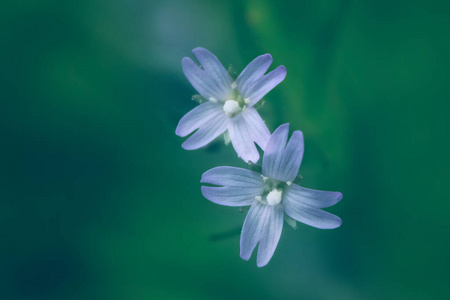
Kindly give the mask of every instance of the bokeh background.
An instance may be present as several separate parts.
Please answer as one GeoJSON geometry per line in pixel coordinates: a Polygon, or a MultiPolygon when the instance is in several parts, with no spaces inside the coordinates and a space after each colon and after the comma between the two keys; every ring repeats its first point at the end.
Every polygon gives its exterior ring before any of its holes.
{"type": "Polygon", "coordinates": [[[325,1],[232,0],[224,1],[181,0],[123,0],[35,1],[2,1],[0,13],[0,120],[1,144],[0,175],[0,299],[370,299],[448,299],[450,235],[449,154],[449,1],[325,1]],[[266,104],[259,110],[271,131],[284,122],[304,132],[306,147],[301,171],[304,187],[343,192],[344,200],[328,210],[344,219],[340,229],[325,231],[300,224],[296,231],[286,225],[276,252],[268,266],[258,270],[254,255],[248,263],[239,258],[239,232],[246,214],[235,209],[212,204],[201,196],[199,179],[204,171],[221,164],[245,167],[231,148],[219,143],[198,151],[185,151],[174,132],[179,119],[196,105],[190,98],[195,92],[182,73],[180,60],[199,45],[215,53],[226,67],[231,64],[240,72],[255,56],[269,52],[274,56],[274,67],[282,64],[289,70],[285,81],[265,97],[266,104]]]}

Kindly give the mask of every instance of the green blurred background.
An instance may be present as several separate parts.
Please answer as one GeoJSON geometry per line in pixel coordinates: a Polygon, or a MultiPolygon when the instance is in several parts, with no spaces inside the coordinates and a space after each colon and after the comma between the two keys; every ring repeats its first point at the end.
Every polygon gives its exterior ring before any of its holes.
{"type": "Polygon", "coordinates": [[[0,13],[1,67],[0,106],[1,154],[0,165],[0,299],[422,299],[448,299],[450,227],[449,162],[449,1],[310,1],[244,0],[212,1],[192,0],[34,1],[3,1],[0,13]],[[286,225],[276,252],[268,266],[258,270],[254,255],[248,263],[239,258],[239,231],[246,214],[235,209],[212,204],[201,196],[199,179],[204,171],[221,164],[245,167],[231,148],[219,143],[198,151],[185,151],[174,132],[179,119],[196,105],[190,98],[195,92],[182,73],[181,59],[199,45],[215,53],[226,67],[231,64],[240,72],[255,56],[269,52],[274,56],[274,67],[283,64],[289,70],[285,81],[265,97],[266,103],[259,112],[272,130],[285,121],[304,132],[306,148],[301,171],[304,187],[344,192],[343,201],[328,210],[344,219],[339,230],[320,230],[300,224],[296,231],[286,225]]]}

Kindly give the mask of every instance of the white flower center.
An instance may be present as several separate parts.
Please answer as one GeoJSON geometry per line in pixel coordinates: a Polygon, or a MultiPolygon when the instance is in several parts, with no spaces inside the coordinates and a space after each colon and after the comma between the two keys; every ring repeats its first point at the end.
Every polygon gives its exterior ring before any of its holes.
{"type": "Polygon", "coordinates": [[[235,115],[240,112],[241,112],[241,109],[238,102],[234,100],[226,100],[224,104],[223,109],[227,116],[230,117],[234,116],[235,115]]]}
{"type": "Polygon", "coordinates": [[[268,193],[266,197],[267,203],[270,205],[276,205],[280,203],[282,199],[282,191],[280,190],[274,189],[268,193]]]}

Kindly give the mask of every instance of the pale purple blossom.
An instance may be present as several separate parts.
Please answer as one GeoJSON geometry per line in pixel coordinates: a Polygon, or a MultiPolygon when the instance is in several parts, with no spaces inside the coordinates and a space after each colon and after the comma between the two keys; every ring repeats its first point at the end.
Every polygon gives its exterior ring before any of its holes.
{"type": "Polygon", "coordinates": [[[259,242],[257,257],[257,266],[261,267],[266,265],[270,260],[276,248],[281,235],[285,214],[295,220],[320,229],[333,229],[339,227],[342,222],[340,218],[321,209],[335,204],[342,199],[342,194],[338,192],[321,191],[304,188],[292,182],[297,176],[302,159],[304,148],[302,131],[294,131],[288,143],[289,124],[283,124],[272,135],[265,149],[262,161],[262,174],[246,169],[231,167],[216,167],[204,173],[200,182],[216,186],[202,186],[202,193],[205,198],[217,204],[228,206],[251,206],[243,225],[240,241],[240,256],[245,260],[249,259],[254,249],[259,242]]]}
{"type": "Polygon", "coordinates": [[[256,163],[260,158],[255,143],[264,150],[270,137],[270,133],[267,127],[254,107],[257,102],[284,79],[286,75],[286,70],[284,66],[280,66],[267,74],[265,74],[273,60],[270,54],[266,54],[259,56],[250,63],[234,81],[214,54],[203,48],[196,48],[192,51],[202,67],[196,64],[191,58],[185,57],[182,61],[183,70],[187,78],[192,85],[207,102],[201,104],[186,114],[180,121],[176,129],[176,135],[184,137],[196,130],[182,145],[184,149],[191,150],[200,148],[208,144],[216,138],[227,131],[232,144],[236,152],[244,161],[256,163]]]}

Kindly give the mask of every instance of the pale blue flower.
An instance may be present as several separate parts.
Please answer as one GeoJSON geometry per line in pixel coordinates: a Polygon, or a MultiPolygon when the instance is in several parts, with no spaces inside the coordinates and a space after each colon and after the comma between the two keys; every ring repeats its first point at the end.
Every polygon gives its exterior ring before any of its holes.
{"type": "Polygon", "coordinates": [[[265,75],[272,62],[271,54],[266,54],[259,56],[250,63],[234,81],[217,58],[205,48],[196,48],[192,51],[200,63],[200,68],[191,58],[185,57],[182,61],[183,70],[187,78],[193,86],[207,101],[193,109],[181,119],[176,130],[176,134],[182,137],[186,136],[196,130],[182,145],[183,149],[191,150],[203,147],[228,130],[229,137],[236,152],[244,161],[256,163],[259,159],[259,154],[256,148],[255,143],[264,150],[271,134],[267,127],[254,107],[259,100],[282,81],[286,75],[286,69],[282,65],[265,75]]]}
{"type": "Polygon", "coordinates": [[[202,186],[202,193],[205,198],[217,204],[228,206],[251,206],[243,225],[240,241],[240,256],[245,260],[249,259],[258,242],[257,267],[265,266],[270,260],[276,248],[282,232],[284,214],[293,219],[308,225],[323,229],[333,229],[339,227],[342,222],[340,218],[321,209],[335,204],[342,199],[342,194],[338,192],[321,191],[304,188],[296,184],[292,183],[297,176],[303,155],[304,147],[302,131],[295,131],[288,143],[289,124],[283,124],[272,135],[265,149],[262,161],[262,174],[246,169],[231,167],[216,167],[204,173],[201,180],[202,183],[211,184],[217,186],[202,186]]]}

